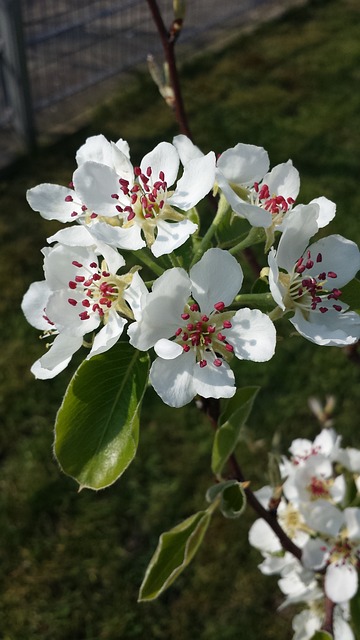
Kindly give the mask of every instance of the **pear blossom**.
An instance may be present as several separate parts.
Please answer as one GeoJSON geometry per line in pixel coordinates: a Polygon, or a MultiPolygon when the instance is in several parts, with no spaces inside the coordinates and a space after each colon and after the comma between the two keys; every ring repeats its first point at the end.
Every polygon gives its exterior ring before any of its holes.
{"type": "Polygon", "coordinates": [[[95,136],[88,139],[76,154],[78,166],[74,173],[69,187],[50,184],[42,184],[27,191],[27,198],[31,207],[47,219],[56,219],[62,222],[76,222],[87,225],[94,238],[119,249],[138,250],[148,245],[156,257],[171,252],[183,244],[197,229],[197,225],[179,211],[189,211],[213,188],[215,171],[215,156],[213,152],[192,161],[186,165],[174,191],[169,191],[169,187],[176,182],[180,162],[178,152],[172,144],[165,142],[160,143],[144,157],[139,166],[131,166],[128,143],[120,138],[117,143],[109,142],[102,136],[95,136]]]}
{"type": "MultiPolygon", "coordinates": [[[[324,608],[321,602],[317,601],[310,603],[309,607],[293,617],[292,626],[294,633],[293,640],[311,640],[316,632],[320,630],[324,621],[325,613],[324,608]]],[[[334,640],[355,640],[355,637],[350,626],[347,621],[347,609],[342,605],[338,605],[334,608],[333,625],[334,640]]]]}
{"type": "Polygon", "coordinates": [[[355,243],[339,235],[331,235],[320,240],[309,246],[309,240],[317,230],[317,223],[312,210],[315,205],[308,205],[304,210],[301,217],[293,217],[281,236],[277,250],[272,248],[268,256],[269,272],[269,285],[273,297],[281,310],[294,312],[290,320],[298,332],[309,340],[319,345],[342,346],[356,342],[360,337],[360,317],[356,312],[347,311],[348,306],[341,301],[341,288],[354,278],[360,267],[360,251],[355,243]]]}
{"type": "Polygon", "coordinates": [[[205,253],[199,262],[192,267],[189,276],[184,269],[174,268],[167,271],[154,282],[151,292],[141,297],[141,317],[128,328],[130,343],[141,351],[154,347],[157,357],[151,368],[150,380],[155,390],[165,403],[175,407],[180,407],[191,401],[196,394],[206,397],[229,398],[235,394],[234,375],[228,363],[233,355],[240,359],[262,362],[270,359],[274,353],[276,338],[275,328],[269,317],[256,309],[227,310],[242,284],[243,276],[242,269],[230,253],[213,247],[205,253]]]}
{"type": "MultiPolygon", "coordinates": [[[[273,245],[275,230],[283,231],[291,217],[301,215],[302,205],[293,207],[299,192],[300,186],[299,173],[290,160],[285,163],[277,165],[269,172],[269,157],[264,148],[249,144],[239,143],[233,147],[223,152],[218,159],[216,165],[215,182],[236,214],[248,220],[253,227],[264,227],[267,236],[266,251],[273,245]]],[[[322,196],[311,201],[314,205],[313,212],[319,228],[328,224],[335,215],[336,207],[334,203],[322,196]]],[[[202,153],[185,135],[179,135],[174,138],[173,142],[179,152],[182,162],[186,163],[192,159],[201,157],[202,153]]]]}
{"type": "Polygon", "coordinates": [[[106,258],[99,263],[98,247],[81,246],[75,247],[66,246],[59,243],[52,247],[43,248],[45,280],[31,284],[22,301],[22,309],[29,323],[43,332],[45,338],[55,338],[44,356],[35,362],[31,370],[37,378],[45,379],[54,377],[66,367],[74,354],[83,344],[84,336],[101,327],[93,340],[88,359],[109,349],[115,344],[121,335],[128,319],[134,317],[127,300],[140,296],[146,288],[138,274],[132,271],[124,275],[117,275],[118,269],[126,263],[121,255],[110,248],[103,250],[106,258]]]}
{"type": "MultiPolygon", "coordinates": [[[[324,590],[329,599],[336,603],[342,603],[348,601],[356,594],[358,587],[358,570],[360,555],[360,509],[355,507],[349,507],[335,513],[336,507],[325,502],[318,510],[316,516],[316,529],[324,535],[308,541],[304,547],[302,559],[305,567],[315,570],[325,569],[324,590]]],[[[311,525],[315,524],[313,515],[310,511],[304,517],[311,525]]]]}

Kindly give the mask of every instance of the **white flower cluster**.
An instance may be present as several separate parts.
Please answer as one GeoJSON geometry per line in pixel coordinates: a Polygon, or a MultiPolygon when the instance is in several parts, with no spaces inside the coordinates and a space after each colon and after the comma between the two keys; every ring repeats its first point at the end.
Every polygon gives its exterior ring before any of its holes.
{"type": "Polygon", "coordinates": [[[165,403],[179,408],[198,394],[207,397],[228,398],[235,394],[234,375],[229,365],[232,357],[263,362],[273,357],[276,339],[275,328],[269,316],[256,309],[236,309],[232,303],[242,284],[244,272],[229,251],[204,247],[189,273],[179,266],[164,270],[161,261],[156,272],[162,274],[153,284],[150,292],[138,273],[139,266],[118,274],[127,261],[118,251],[147,252],[151,260],[171,255],[199,229],[190,212],[208,193],[220,190],[234,214],[248,220],[252,226],[265,228],[266,250],[270,249],[266,271],[270,292],[281,313],[292,312],[291,321],[299,333],[317,344],[344,346],[360,339],[360,316],[341,301],[341,287],[355,276],[360,267],[360,253],[356,244],[339,236],[330,236],[309,247],[309,239],[335,216],[335,205],[325,198],[317,198],[307,205],[294,205],[299,189],[299,174],[290,161],[269,170],[269,160],[265,149],[241,143],[223,153],[216,162],[214,151],[205,155],[184,136],[175,136],[173,143],[161,142],[136,167],[131,164],[128,144],[123,139],[113,144],[100,135],[89,138],[76,154],[77,167],[69,187],[44,183],[29,190],[27,196],[30,206],[47,219],[71,224],[47,239],[51,245],[43,248],[45,280],[33,283],[24,297],[22,307],[28,321],[53,341],[45,355],[34,363],[32,370],[37,378],[52,378],[67,366],[73,354],[84,344],[91,346],[88,358],[110,349],[123,333],[129,321],[128,337],[135,348],[142,350],[154,349],[157,355],[151,369],[150,381],[165,403]],[[276,231],[282,233],[276,250],[273,246],[276,231]]]}
{"type": "MultiPolygon", "coordinates": [[[[342,449],[340,438],[332,428],[324,428],[313,442],[305,439],[295,439],[289,449],[291,456],[282,458],[280,469],[283,478],[282,495],[277,507],[278,520],[285,533],[301,551],[301,561],[288,552],[284,552],[281,543],[267,522],[261,519],[256,520],[249,531],[249,543],[262,552],[264,559],[259,568],[264,575],[280,574],[278,584],[286,599],[281,607],[300,602],[305,602],[308,607],[293,619],[294,640],[308,640],[321,628],[325,617],[325,599],[334,604],[334,640],[354,640],[354,635],[347,621],[349,617],[349,602],[358,591],[358,572],[360,564],[360,509],[357,505],[360,497],[360,451],[352,448],[342,449]]],[[[265,508],[270,508],[274,490],[268,485],[254,493],[265,508]]]]}

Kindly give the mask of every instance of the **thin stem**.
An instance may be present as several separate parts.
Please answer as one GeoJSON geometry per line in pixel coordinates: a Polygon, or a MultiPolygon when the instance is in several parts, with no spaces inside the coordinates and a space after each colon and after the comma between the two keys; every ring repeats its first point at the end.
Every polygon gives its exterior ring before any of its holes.
{"type": "Polygon", "coordinates": [[[271,293],[257,293],[251,294],[240,294],[236,296],[232,304],[232,307],[243,306],[248,305],[252,306],[256,305],[257,306],[274,307],[274,301],[271,293]]]}
{"type": "Polygon", "coordinates": [[[200,244],[198,248],[194,254],[193,259],[190,266],[192,266],[198,261],[205,252],[211,245],[212,238],[215,234],[218,227],[225,214],[229,211],[229,206],[227,202],[224,197],[221,197],[219,201],[218,208],[217,212],[213,220],[202,239],[200,244]]]}
{"type": "Polygon", "coordinates": [[[148,267],[157,275],[162,275],[165,270],[149,256],[146,250],[147,249],[139,249],[141,250],[137,250],[135,256],[144,264],[148,267]]]}
{"type": "Polygon", "coordinates": [[[325,597],[325,617],[321,630],[330,633],[332,637],[334,634],[333,622],[334,616],[335,603],[332,601],[326,596],[325,597]]]}

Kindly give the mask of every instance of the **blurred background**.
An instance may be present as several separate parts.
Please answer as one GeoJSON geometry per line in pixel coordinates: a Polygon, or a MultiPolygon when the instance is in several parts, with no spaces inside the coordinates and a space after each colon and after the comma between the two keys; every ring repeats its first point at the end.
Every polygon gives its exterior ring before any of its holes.
{"type": "MultiPolygon", "coordinates": [[[[6,640],[107,640],[147,638],[185,640],[196,636],[205,640],[284,640],[292,637],[291,622],[297,608],[275,612],[283,599],[274,580],[262,576],[256,567],[262,557],[247,543],[247,533],[254,516],[249,510],[237,522],[215,517],[200,551],[188,569],[156,603],[137,604],[137,591],[160,534],[205,505],[205,492],[213,482],[210,470],[212,431],[206,420],[192,404],[178,411],[160,405],[151,389],[145,397],[138,455],[123,477],[112,487],[99,493],[77,492],[76,483],[61,473],[52,454],[53,424],[64,391],[83,354],[79,354],[68,369],[52,381],[35,381],[28,369],[44,351],[37,332],[21,317],[20,302],[31,281],[43,279],[40,249],[60,224],[44,220],[26,205],[25,191],[42,182],[68,185],[75,167],[75,153],[88,136],[102,133],[111,140],[128,139],[134,165],[161,140],[170,140],[178,131],[172,114],[145,70],[148,52],[162,62],[160,48],[145,0],[84,1],[0,0],[0,163],[1,313],[0,386],[0,511],[1,561],[0,636],[6,640]]],[[[217,154],[241,141],[266,147],[273,165],[291,158],[301,175],[300,203],[324,195],[337,203],[337,217],[322,233],[339,233],[360,243],[359,149],[360,115],[360,7],[357,0],[336,0],[229,2],[191,1],[178,47],[183,91],[195,142],[206,152],[212,148],[217,154]]],[[[263,365],[247,363],[237,371],[239,384],[257,384],[263,387],[248,422],[248,438],[239,444],[238,457],[255,490],[267,482],[267,452],[276,440],[284,454],[293,437],[315,437],[320,428],[307,403],[310,397],[336,396],[334,425],[343,436],[344,445],[360,446],[359,429],[360,368],[357,351],[317,347],[295,336],[279,342],[275,358],[263,365]]],[[[167,24],[171,22],[171,2],[161,2],[167,24]]],[[[279,337],[292,334],[287,322],[279,325],[279,337]]],[[[205,228],[212,213],[204,208],[201,217],[205,228]]],[[[264,256],[259,252],[257,258],[264,265],[264,256]]]]}

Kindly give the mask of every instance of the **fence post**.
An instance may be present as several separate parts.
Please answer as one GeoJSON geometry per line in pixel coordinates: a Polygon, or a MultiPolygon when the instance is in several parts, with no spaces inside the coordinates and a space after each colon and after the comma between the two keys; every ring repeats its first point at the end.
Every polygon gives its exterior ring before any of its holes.
{"type": "Polygon", "coordinates": [[[32,150],[36,143],[36,137],[29,78],[27,70],[25,44],[23,29],[21,6],[21,0],[0,0],[0,34],[3,45],[2,63],[3,67],[3,76],[7,97],[11,110],[13,126],[22,139],[28,151],[32,150]]]}

